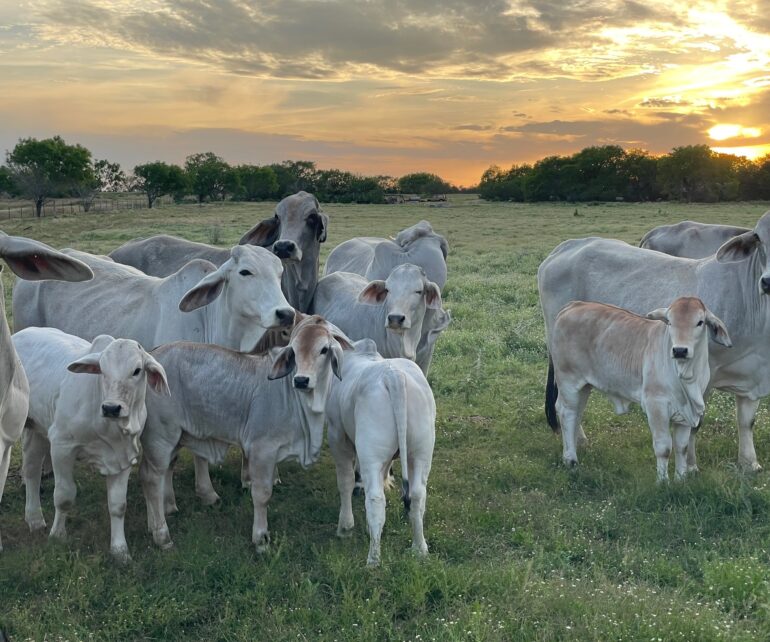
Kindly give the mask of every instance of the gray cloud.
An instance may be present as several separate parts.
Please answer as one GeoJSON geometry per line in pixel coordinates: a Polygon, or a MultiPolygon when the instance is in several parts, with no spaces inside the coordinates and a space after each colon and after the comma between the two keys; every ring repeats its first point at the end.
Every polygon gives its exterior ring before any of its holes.
{"type": "Polygon", "coordinates": [[[452,130],[465,131],[488,131],[491,129],[491,125],[470,124],[457,125],[459,126],[452,127],[452,130]]]}

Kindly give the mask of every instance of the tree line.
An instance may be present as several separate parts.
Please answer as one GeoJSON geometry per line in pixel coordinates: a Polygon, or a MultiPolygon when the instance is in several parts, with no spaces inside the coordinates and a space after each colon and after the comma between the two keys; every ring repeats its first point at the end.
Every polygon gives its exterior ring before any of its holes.
{"type": "Polygon", "coordinates": [[[88,211],[98,193],[130,191],[144,192],[150,208],[160,196],[171,196],[177,203],[193,197],[198,203],[227,200],[247,201],[276,200],[301,190],[312,192],[322,202],[353,203],[383,203],[387,193],[434,195],[461,191],[478,193],[483,199],[517,201],[640,201],[661,199],[706,202],[744,200],[770,200],[770,155],[755,161],[714,151],[706,145],[676,147],[668,154],[656,157],[645,151],[611,145],[588,147],[570,156],[551,156],[530,164],[512,165],[508,170],[493,165],[484,172],[478,186],[461,190],[433,173],[416,172],[396,178],[388,176],[366,176],[337,169],[321,170],[311,161],[288,161],[261,166],[249,164],[231,165],[211,151],[189,155],[182,166],[158,161],[138,165],[128,174],[118,164],[105,159],[94,159],[90,150],[78,144],[67,144],[59,135],[48,139],[22,138],[6,156],[6,163],[0,167],[0,193],[33,200],[39,217],[46,200],[56,197],[73,197],[79,199],[84,210],[88,211]]]}
{"type": "Polygon", "coordinates": [[[437,175],[423,172],[410,174],[397,178],[386,176],[365,176],[337,169],[321,170],[311,161],[288,161],[262,166],[248,164],[231,165],[212,152],[196,153],[187,157],[183,166],[158,161],[137,165],[128,175],[117,163],[94,159],[90,151],[82,145],[69,145],[59,136],[42,140],[32,138],[22,139],[7,153],[5,165],[0,166],[0,193],[33,200],[39,217],[46,200],[56,197],[73,197],[79,199],[85,212],[89,210],[97,194],[104,192],[138,191],[146,195],[148,205],[151,209],[159,197],[169,195],[178,203],[192,196],[198,203],[227,200],[246,201],[275,200],[302,190],[312,192],[322,202],[357,203],[382,203],[386,193],[398,192],[430,195],[459,191],[437,175]]]}
{"type": "Polygon", "coordinates": [[[733,155],[716,152],[706,145],[677,146],[670,153],[656,157],[643,150],[624,150],[620,145],[590,146],[570,156],[550,156],[531,164],[512,165],[508,170],[493,165],[485,171],[478,186],[478,193],[484,199],[528,202],[543,201],[647,201],[660,199],[705,202],[770,199],[770,154],[755,161],[733,155]]]}

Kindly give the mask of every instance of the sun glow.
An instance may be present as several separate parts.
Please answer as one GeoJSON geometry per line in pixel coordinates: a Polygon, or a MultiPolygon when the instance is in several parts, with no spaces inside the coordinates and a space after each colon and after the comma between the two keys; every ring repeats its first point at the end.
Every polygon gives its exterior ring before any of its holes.
{"type": "Polygon", "coordinates": [[[747,159],[752,161],[767,155],[770,155],[770,144],[761,144],[761,145],[729,147],[712,147],[712,150],[718,153],[724,153],[747,158],[747,159]]]}
{"type": "Polygon", "coordinates": [[[727,139],[740,137],[745,138],[755,138],[761,135],[761,129],[754,127],[746,127],[736,124],[718,124],[708,130],[709,137],[713,140],[721,141],[727,139]]]}

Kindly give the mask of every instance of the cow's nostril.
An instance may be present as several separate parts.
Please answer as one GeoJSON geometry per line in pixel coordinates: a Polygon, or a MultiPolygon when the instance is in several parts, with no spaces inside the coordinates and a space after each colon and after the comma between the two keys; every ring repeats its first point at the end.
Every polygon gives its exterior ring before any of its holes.
{"type": "Polygon", "coordinates": [[[294,376],[294,387],[300,389],[307,389],[309,384],[309,377],[305,376],[294,376]]]}
{"type": "Polygon", "coordinates": [[[293,254],[296,250],[296,246],[294,242],[290,241],[277,241],[273,246],[273,252],[280,258],[287,258],[293,254]]]}
{"type": "Polygon", "coordinates": [[[405,320],[405,315],[394,314],[390,314],[388,317],[388,321],[389,325],[394,326],[402,326],[405,320]]]}
{"type": "Polygon", "coordinates": [[[761,280],[761,286],[764,292],[766,293],[770,292],[770,277],[762,277],[761,280]]]}
{"type": "Polygon", "coordinates": [[[281,326],[291,325],[294,320],[295,313],[293,308],[284,308],[276,310],[276,316],[281,326]]]}
{"type": "Polygon", "coordinates": [[[686,358],[688,354],[688,347],[673,347],[673,357],[677,359],[686,358]]]}
{"type": "Polygon", "coordinates": [[[102,410],[103,416],[108,417],[118,417],[122,408],[120,404],[106,404],[102,404],[102,410]]]}

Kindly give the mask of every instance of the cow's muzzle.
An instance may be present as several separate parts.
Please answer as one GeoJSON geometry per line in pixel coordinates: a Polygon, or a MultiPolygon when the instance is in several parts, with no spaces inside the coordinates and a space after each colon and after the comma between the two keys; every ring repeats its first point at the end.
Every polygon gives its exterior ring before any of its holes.
{"type": "Polygon", "coordinates": [[[309,389],[309,377],[305,376],[298,376],[300,375],[294,377],[293,382],[295,388],[305,390],[309,389]]]}
{"type": "Polygon", "coordinates": [[[686,347],[672,347],[672,355],[674,359],[684,359],[688,358],[689,349],[686,347]]]}
{"type": "Polygon", "coordinates": [[[285,241],[277,241],[273,246],[273,253],[282,260],[291,261],[300,261],[302,254],[295,242],[291,241],[285,241]]]}
{"type": "Polygon", "coordinates": [[[405,315],[399,314],[389,314],[387,317],[387,328],[394,330],[401,330],[405,329],[405,323],[406,319],[405,315]]]}
{"type": "Polygon", "coordinates": [[[763,276],[760,280],[761,289],[764,294],[770,294],[770,277],[767,276],[763,276]]]}
{"type": "Polygon", "coordinates": [[[121,415],[122,405],[113,403],[102,403],[102,413],[103,417],[110,418],[119,418],[121,415]]]}
{"type": "Polygon", "coordinates": [[[295,312],[293,308],[282,308],[276,310],[275,314],[280,327],[287,327],[293,325],[295,316],[295,312]]]}

